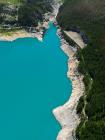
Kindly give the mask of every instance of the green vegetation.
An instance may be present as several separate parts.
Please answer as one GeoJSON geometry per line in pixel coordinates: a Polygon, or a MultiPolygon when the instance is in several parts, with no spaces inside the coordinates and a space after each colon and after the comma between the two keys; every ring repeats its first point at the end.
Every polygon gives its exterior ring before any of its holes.
{"type": "Polygon", "coordinates": [[[9,30],[7,29],[0,29],[0,34],[5,35],[11,36],[14,32],[15,33],[20,30],[21,32],[22,30],[22,28],[18,27],[17,28],[13,28],[9,30]]]}
{"type": "Polygon", "coordinates": [[[0,27],[11,28],[22,26],[26,26],[24,27],[31,26],[37,26],[39,21],[41,22],[43,19],[43,15],[47,12],[51,12],[52,10],[51,4],[51,0],[0,0],[0,27]]]}
{"type": "Polygon", "coordinates": [[[82,50],[80,48],[77,55],[80,62],[78,69],[80,73],[84,74],[84,81],[86,89],[84,95],[80,99],[80,101],[77,107],[77,112],[81,117],[81,122],[80,124],[77,128],[76,133],[78,140],[105,140],[105,1],[103,0],[66,0],[66,1],[63,6],[61,6],[57,19],[62,29],[78,31],[86,42],[86,34],[88,37],[88,42],[87,47],[82,50]]]}
{"type": "Polygon", "coordinates": [[[0,3],[5,3],[5,4],[9,3],[13,4],[17,4],[22,0],[0,0],[0,3]]]}
{"type": "Polygon", "coordinates": [[[52,9],[51,4],[51,3],[41,0],[33,2],[32,1],[32,0],[31,1],[24,3],[19,9],[19,13],[18,11],[19,16],[19,20],[18,21],[21,26],[36,26],[38,23],[38,21],[42,21],[43,19],[43,14],[49,11],[51,12],[52,9]]]}

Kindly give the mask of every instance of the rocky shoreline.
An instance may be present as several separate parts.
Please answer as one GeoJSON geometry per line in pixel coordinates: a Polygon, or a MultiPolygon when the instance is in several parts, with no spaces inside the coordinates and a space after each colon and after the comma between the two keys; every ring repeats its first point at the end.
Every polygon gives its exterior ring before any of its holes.
{"type": "Polygon", "coordinates": [[[52,4],[53,10],[52,14],[51,12],[44,14],[43,18],[43,22],[39,22],[37,27],[30,27],[29,32],[27,32],[27,31],[23,29],[12,32],[10,30],[9,34],[6,34],[0,33],[0,40],[3,41],[13,41],[19,38],[23,38],[28,37],[36,38],[40,41],[43,41],[43,38],[44,32],[47,28],[48,30],[49,24],[49,22],[55,22],[56,17],[60,6],[61,4],[61,0],[55,1],[57,0],[53,0],[52,4]],[[31,29],[33,30],[31,33],[31,29]]]}
{"type": "MultiPolygon", "coordinates": [[[[3,41],[13,41],[19,38],[23,38],[27,37],[36,38],[40,41],[44,40],[43,39],[44,30],[47,29],[48,29],[49,25],[49,22],[54,20],[54,17],[50,15],[51,19],[50,17],[49,20],[46,21],[46,19],[50,16],[46,14],[45,15],[45,20],[41,23],[39,23],[37,27],[34,28],[38,31],[30,32],[32,31],[28,32],[27,31],[23,29],[12,32],[10,30],[9,34],[6,34],[0,33],[0,40],[3,41]]],[[[30,29],[31,31],[31,26],[30,29]]]]}
{"type": "Polygon", "coordinates": [[[68,101],[62,106],[60,106],[54,109],[53,112],[54,115],[58,121],[61,125],[62,126],[62,130],[59,133],[57,137],[57,140],[74,140],[75,138],[75,132],[76,128],[80,122],[80,119],[76,112],[76,108],[79,100],[81,96],[82,96],[85,89],[83,81],[83,76],[78,73],[78,66],[79,62],[76,57],[75,55],[77,51],[76,49],[75,49],[66,42],[64,38],[63,40],[61,33],[62,35],[60,28],[58,31],[58,35],[60,36],[62,45],[61,44],[61,48],[69,58],[68,61],[68,69],[67,76],[72,82],[72,93],[68,101]]]}
{"type": "MultiPolygon", "coordinates": [[[[79,62],[75,56],[75,54],[77,50],[73,48],[73,47],[68,44],[62,36],[61,30],[59,28],[58,30],[58,34],[61,39],[61,44],[62,42],[61,48],[69,58],[68,61],[68,69],[67,76],[72,82],[72,92],[71,96],[67,102],[62,106],[58,107],[53,110],[53,113],[56,118],[61,125],[62,126],[62,130],[59,133],[57,137],[57,140],[73,140],[75,136],[75,130],[80,121],[80,119],[76,112],[76,108],[80,97],[82,96],[84,91],[83,76],[79,74],[77,70],[79,62]]],[[[49,13],[45,14],[45,19],[41,25],[40,22],[37,28],[37,30],[40,32],[31,33],[27,32],[24,30],[20,30],[11,34],[12,35],[0,35],[0,40],[7,41],[13,41],[19,38],[30,37],[36,38],[41,41],[43,40],[43,28],[47,29],[49,24],[49,21],[55,21],[55,18],[58,12],[59,6],[60,8],[61,3],[57,2],[59,1],[54,0],[53,7],[54,10],[53,13],[49,13]]]]}

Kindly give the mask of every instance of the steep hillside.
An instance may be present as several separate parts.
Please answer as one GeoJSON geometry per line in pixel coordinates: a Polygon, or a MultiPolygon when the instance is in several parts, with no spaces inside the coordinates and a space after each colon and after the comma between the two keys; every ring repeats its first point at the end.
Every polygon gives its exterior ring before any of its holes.
{"type": "Polygon", "coordinates": [[[51,4],[51,0],[0,0],[0,24],[1,28],[3,26],[8,27],[12,27],[16,26],[14,27],[23,26],[36,26],[38,23],[38,21],[42,21],[43,19],[43,14],[52,10],[51,4]]]}
{"type": "Polygon", "coordinates": [[[87,47],[82,50],[78,50],[78,54],[77,54],[80,61],[79,70],[83,75],[84,73],[84,81],[86,88],[85,94],[81,98],[77,108],[77,111],[81,117],[81,122],[77,129],[76,133],[79,140],[105,140],[105,0],[66,0],[63,6],[61,6],[57,19],[62,29],[71,30],[73,30],[79,32],[85,41],[86,34],[88,37],[88,43],[87,47]],[[85,114],[84,112],[85,109],[85,114]]]}

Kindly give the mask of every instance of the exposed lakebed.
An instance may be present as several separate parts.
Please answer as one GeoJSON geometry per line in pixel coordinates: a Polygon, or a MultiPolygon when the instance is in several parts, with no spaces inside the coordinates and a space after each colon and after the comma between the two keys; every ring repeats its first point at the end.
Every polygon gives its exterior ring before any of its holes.
{"type": "Polygon", "coordinates": [[[72,90],[71,83],[67,77],[67,60],[68,58],[60,48],[61,43],[59,38],[56,34],[57,30],[56,26],[50,25],[50,28],[46,32],[42,42],[38,41],[37,39],[29,38],[18,39],[12,42],[0,41],[0,139],[3,140],[55,140],[58,133],[61,128],[57,121],[55,119],[51,111],[58,106],[64,104],[68,99],[70,95],[70,91],[72,90]]]}

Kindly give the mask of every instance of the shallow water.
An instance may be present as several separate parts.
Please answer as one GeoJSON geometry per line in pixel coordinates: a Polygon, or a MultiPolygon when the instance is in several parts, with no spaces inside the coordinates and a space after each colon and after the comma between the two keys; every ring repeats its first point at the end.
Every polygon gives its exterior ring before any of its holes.
{"type": "Polygon", "coordinates": [[[58,133],[61,128],[57,121],[55,119],[51,111],[56,107],[65,103],[65,101],[69,99],[71,89],[72,89],[70,81],[66,78],[67,68],[67,57],[60,48],[60,40],[56,34],[57,30],[52,24],[51,26],[47,31],[44,37],[43,42],[40,42],[36,39],[30,38],[18,39],[12,42],[1,41],[0,44],[0,140],[55,140],[58,133]]]}

